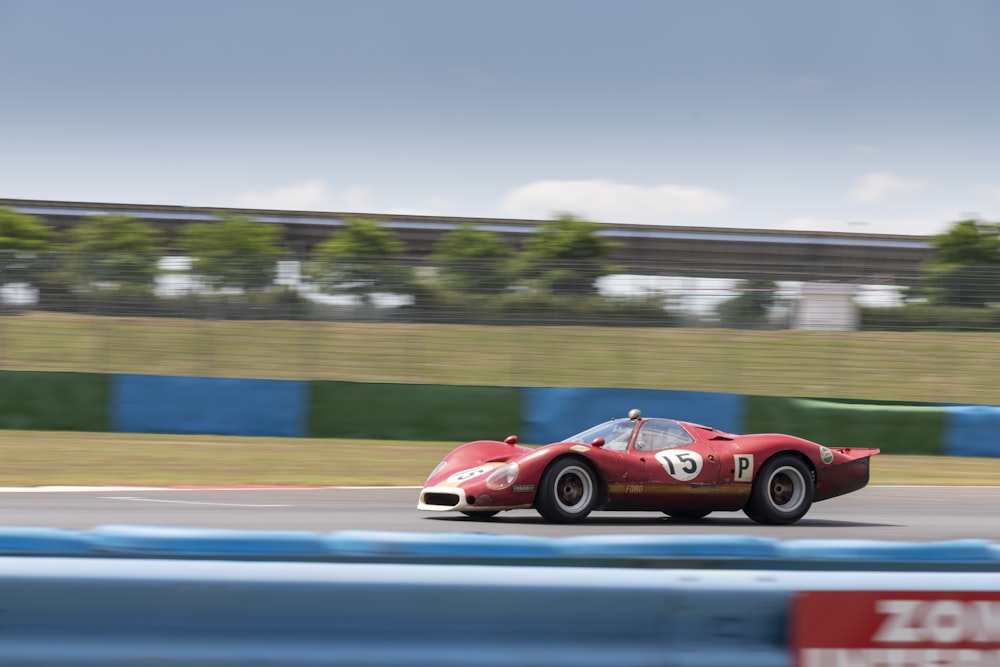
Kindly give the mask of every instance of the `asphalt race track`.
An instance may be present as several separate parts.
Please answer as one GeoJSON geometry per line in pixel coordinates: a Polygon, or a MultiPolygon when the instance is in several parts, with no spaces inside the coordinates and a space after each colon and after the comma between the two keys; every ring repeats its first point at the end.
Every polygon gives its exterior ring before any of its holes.
{"type": "Polygon", "coordinates": [[[317,532],[344,530],[371,530],[417,532],[482,532],[554,537],[581,535],[688,534],[746,535],[785,539],[856,539],[924,542],[971,538],[1000,541],[1000,487],[868,487],[856,493],[815,504],[803,520],[791,526],[765,526],[753,523],[741,513],[717,513],[699,521],[679,521],[654,513],[593,512],[582,524],[552,525],[530,510],[505,512],[490,520],[472,520],[458,514],[416,511],[417,488],[369,488],[162,490],[120,488],[81,490],[54,489],[0,490],[0,526],[29,526],[85,530],[104,525],[174,526],[255,530],[301,530],[317,532]]]}

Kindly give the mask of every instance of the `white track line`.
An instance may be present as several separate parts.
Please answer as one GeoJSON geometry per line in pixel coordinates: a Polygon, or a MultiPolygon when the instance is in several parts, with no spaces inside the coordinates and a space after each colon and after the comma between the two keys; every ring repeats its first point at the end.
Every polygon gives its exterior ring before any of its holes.
{"type": "Polygon", "coordinates": [[[260,508],[292,507],[294,505],[280,504],[252,504],[230,503],[222,503],[191,501],[135,497],[117,496],[102,496],[100,499],[140,502],[165,503],[176,504],[201,505],[235,507],[260,508]]]}
{"type": "MultiPolygon", "coordinates": [[[[283,486],[265,487],[242,486],[232,487],[221,486],[215,487],[179,487],[97,486],[40,486],[38,487],[0,487],[0,493],[50,493],[93,492],[102,493],[123,491],[136,492],[148,491],[165,492],[194,491],[296,491],[329,490],[420,490],[421,486],[343,486],[309,487],[283,486]]],[[[875,484],[864,488],[873,489],[1000,489],[1000,485],[909,485],[875,484]]]]}
{"type": "Polygon", "coordinates": [[[259,491],[294,491],[327,490],[335,489],[340,490],[418,490],[423,487],[415,486],[346,486],[306,487],[286,486],[264,487],[241,486],[237,487],[159,487],[113,486],[101,487],[91,486],[42,486],[38,487],[0,487],[0,493],[58,493],[81,492],[96,492],[100,493],[124,491],[134,492],[151,491],[259,491]]]}

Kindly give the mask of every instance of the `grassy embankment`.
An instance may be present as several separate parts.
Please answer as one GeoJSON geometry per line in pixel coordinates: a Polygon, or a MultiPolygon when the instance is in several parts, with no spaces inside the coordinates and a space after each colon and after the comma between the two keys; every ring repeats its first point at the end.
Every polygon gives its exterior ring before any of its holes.
{"type": "MultiPolygon", "coordinates": [[[[758,394],[835,397],[858,399],[1000,404],[1000,333],[892,332],[816,332],[600,327],[539,327],[319,322],[230,322],[82,316],[34,313],[0,318],[0,369],[98,372],[456,384],[633,387],[758,394]]],[[[419,484],[441,456],[457,443],[354,442],[252,438],[219,438],[114,434],[3,432],[0,437],[0,486],[119,484],[279,484],[312,485],[419,484]]],[[[874,461],[873,484],[1000,484],[1000,459],[882,456],[874,461]]]]}

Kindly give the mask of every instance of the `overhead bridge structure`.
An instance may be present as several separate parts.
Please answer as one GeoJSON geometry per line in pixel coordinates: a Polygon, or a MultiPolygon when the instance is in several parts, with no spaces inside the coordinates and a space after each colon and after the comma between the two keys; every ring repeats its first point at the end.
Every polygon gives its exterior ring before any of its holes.
{"type": "MultiPolygon", "coordinates": [[[[921,273],[922,264],[931,258],[933,247],[927,237],[684,226],[663,226],[601,223],[598,233],[617,244],[609,261],[619,273],[662,276],[850,282],[905,285],[913,283],[921,273]]],[[[467,218],[387,214],[294,211],[6,199],[0,199],[0,206],[37,217],[58,230],[66,230],[95,215],[125,215],[141,219],[164,231],[168,244],[175,243],[177,229],[190,222],[210,222],[227,215],[243,216],[283,227],[283,242],[293,256],[303,257],[353,217],[377,219],[404,244],[407,256],[417,261],[431,254],[442,237],[466,221],[481,229],[498,233],[516,250],[546,222],[538,220],[467,218]]]]}

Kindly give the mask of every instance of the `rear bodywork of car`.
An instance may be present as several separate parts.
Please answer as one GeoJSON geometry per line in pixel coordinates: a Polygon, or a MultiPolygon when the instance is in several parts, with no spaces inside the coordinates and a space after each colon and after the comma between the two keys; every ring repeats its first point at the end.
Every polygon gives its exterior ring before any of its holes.
{"type": "Polygon", "coordinates": [[[869,460],[879,449],[854,447],[828,447],[795,436],[780,434],[735,435],[690,422],[642,417],[608,422],[595,428],[619,428],[624,435],[616,446],[600,437],[589,442],[565,441],[534,448],[517,445],[514,435],[503,442],[484,440],[470,442],[450,452],[429,476],[419,496],[418,510],[492,514],[498,511],[536,507],[536,496],[546,470],[557,461],[570,458],[592,470],[597,480],[594,510],[659,511],[680,516],[698,516],[717,511],[734,511],[746,508],[756,479],[767,462],[780,455],[783,461],[800,460],[811,477],[813,501],[821,501],[860,489],[869,482],[869,460]],[[675,433],[679,446],[660,447],[661,443],[643,442],[644,433],[675,433]]]}

